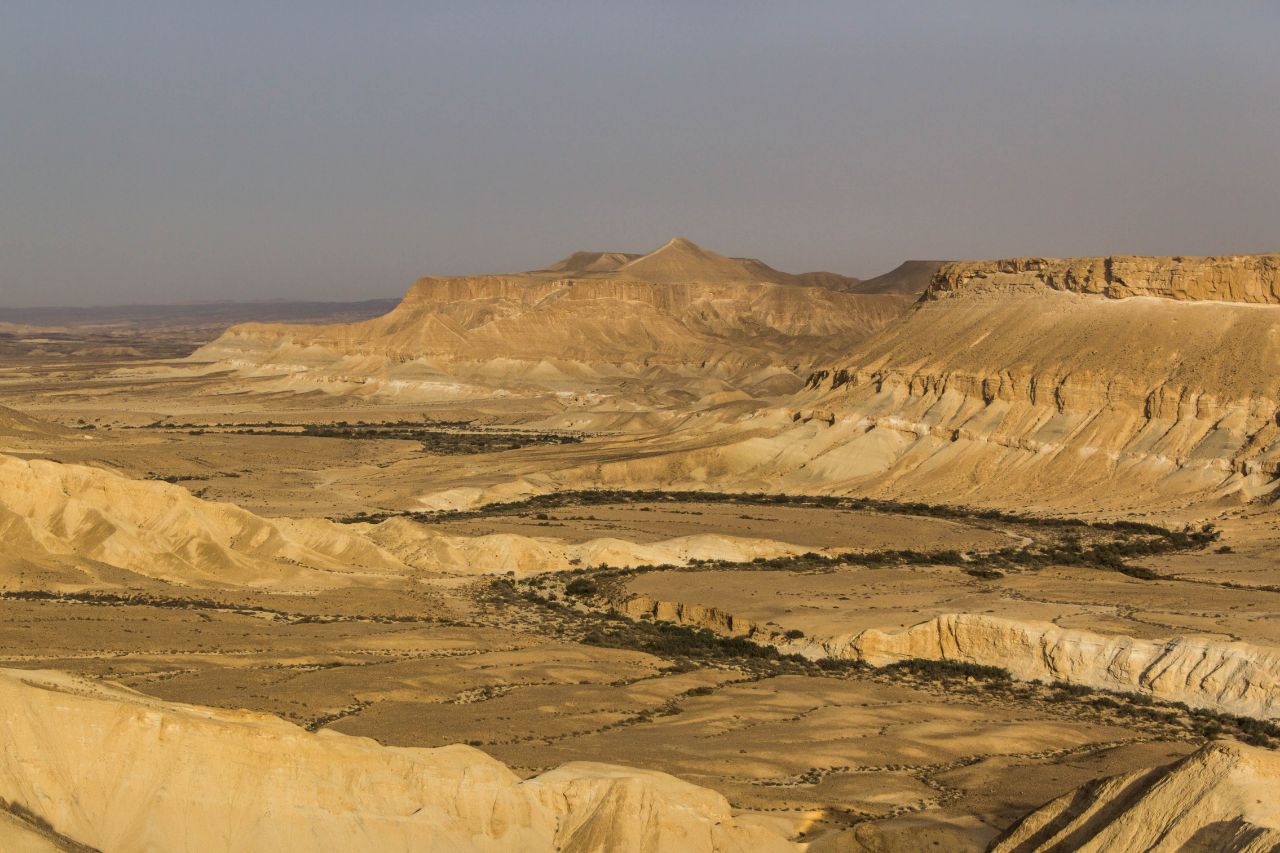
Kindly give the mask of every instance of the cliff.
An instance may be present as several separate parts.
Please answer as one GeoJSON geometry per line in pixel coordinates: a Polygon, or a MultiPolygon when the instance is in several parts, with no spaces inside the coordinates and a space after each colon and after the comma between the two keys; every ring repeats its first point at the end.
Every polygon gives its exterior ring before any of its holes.
{"type": "Polygon", "coordinates": [[[971,289],[988,289],[1039,287],[1118,299],[1142,296],[1179,300],[1200,300],[1280,305],[1280,254],[1259,255],[1200,257],[1161,257],[1119,256],[1061,259],[1021,258],[973,262],[955,262],[942,265],[932,280],[928,292],[930,299],[971,289]]]}

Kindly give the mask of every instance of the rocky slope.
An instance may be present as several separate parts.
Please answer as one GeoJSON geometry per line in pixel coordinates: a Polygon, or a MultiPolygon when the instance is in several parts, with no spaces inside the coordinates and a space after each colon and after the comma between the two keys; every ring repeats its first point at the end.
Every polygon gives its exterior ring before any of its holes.
{"type": "Polygon", "coordinates": [[[600,764],[574,763],[523,781],[503,764],[465,745],[426,749],[384,747],[371,740],[328,732],[312,734],[269,715],[170,704],[53,672],[0,670],[0,796],[13,814],[34,816],[57,835],[108,853],[115,851],[393,851],[636,851],[778,851],[799,849],[769,830],[737,821],[723,796],[660,773],[600,764]]]}
{"type": "Polygon", "coordinates": [[[802,553],[811,548],[771,540],[706,533],[637,544],[622,538],[598,538],[576,544],[552,537],[499,534],[475,536],[445,534],[426,525],[396,518],[377,524],[339,524],[323,519],[265,518],[233,504],[203,500],[179,485],[131,479],[99,468],[40,460],[28,461],[0,454],[0,536],[6,544],[0,555],[0,588],[67,590],[142,585],[154,582],[197,588],[250,588],[278,592],[306,592],[337,587],[398,585],[426,572],[464,575],[513,571],[522,574],[566,569],[576,565],[687,564],[690,559],[747,560],[802,553]]]}
{"type": "Polygon", "coordinates": [[[958,498],[1037,493],[1042,501],[1108,499],[1107,492],[1145,501],[1169,495],[1259,494],[1280,471],[1277,392],[1271,379],[1280,367],[1280,301],[1276,286],[1280,255],[1226,258],[1106,258],[1051,261],[1036,259],[943,265],[922,301],[902,320],[811,380],[810,391],[799,399],[801,417],[818,421],[821,442],[809,467],[840,477],[843,457],[860,457],[854,481],[875,479],[879,491],[932,491],[958,498]]]}
{"type": "Polygon", "coordinates": [[[795,390],[809,367],[884,327],[906,309],[913,297],[896,292],[865,294],[842,291],[857,281],[827,273],[789,275],[754,260],[725,258],[679,238],[647,255],[579,252],[544,270],[516,274],[421,279],[393,312],[371,321],[329,326],[241,325],[197,352],[192,359],[232,367],[248,375],[287,377],[293,385],[431,399],[474,396],[523,388],[580,393],[639,379],[635,393],[642,396],[666,385],[679,387],[684,398],[737,389],[766,394],[795,390]]]}
{"type": "Polygon", "coordinates": [[[1063,853],[1078,851],[1182,851],[1186,853],[1266,853],[1280,849],[1280,802],[1275,795],[1280,782],[1280,757],[1271,751],[1230,742],[1214,742],[1172,765],[1094,781],[1049,803],[1024,818],[991,846],[992,853],[1063,853]]]}

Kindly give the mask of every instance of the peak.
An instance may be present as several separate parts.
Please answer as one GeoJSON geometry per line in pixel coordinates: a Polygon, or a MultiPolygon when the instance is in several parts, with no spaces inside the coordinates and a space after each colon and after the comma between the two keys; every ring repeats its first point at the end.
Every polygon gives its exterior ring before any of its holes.
{"type": "Polygon", "coordinates": [[[618,271],[622,276],[660,283],[701,283],[760,280],[750,263],[739,259],[731,259],[698,246],[686,238],[676,237],[658,249],[624,265],[618,271]]]}
{"type": "Polygon", "coordinates": [[[677,236],[668,241],[659,251],[667,249],[675,248],[698,251],[704,251],[690,240],[684,237],[677,236]]]}

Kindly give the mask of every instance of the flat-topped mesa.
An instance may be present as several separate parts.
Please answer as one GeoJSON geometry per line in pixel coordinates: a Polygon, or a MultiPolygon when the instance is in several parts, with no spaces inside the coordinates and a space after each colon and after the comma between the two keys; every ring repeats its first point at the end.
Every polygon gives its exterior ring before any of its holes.
{"type": "MultiPolygon", "coordinates": [[[[679,237],[645,256],[614,252],[577,252],[546,268],[522,273],[422,278],[415,283],[401,303],[385,316],[358,323],[327,325],[246,324],[234,327],[195,354],[193,360],[221,362],[237,370],[289,376],[291,389],[311,380],[330,391],[350,384],[353,364],[365,374],[377,373],[379,382],[394,381],[397,394],[432,394],[443,382],[464,381],[468,394],[493,380],[506,389],[522,381],[527,388],[581,389],[567,374],[632,379],[643,375],[649,388],[656,378],[651,368],[677,373],[679,397],[690,395],[687,376],[733,384],[740,381],[768,393],[799,387],[807,368],[870,336],[906,312],[915,297],[898,292],[850,293],[859,280],[830,273],[785,274],[757,260],[722,256],[679,237]],[[424,379],[426,371],[434,385],[411,385],[424,379]]],[[[361,381],[362,394],[374,390],[361,381]]]]}
{"type": "Polygon", "coordinates": [[[1107,256],[1062,259],[1030,258],[952,262],[943,265],[934,276],[925,298],[938,299],[970,292],[1032,287],[1103,296],[1108,298],[1153,297],[1184,301],[1213,301],[1280,305],[1280,254],[1186,257],[1107,256]]]}

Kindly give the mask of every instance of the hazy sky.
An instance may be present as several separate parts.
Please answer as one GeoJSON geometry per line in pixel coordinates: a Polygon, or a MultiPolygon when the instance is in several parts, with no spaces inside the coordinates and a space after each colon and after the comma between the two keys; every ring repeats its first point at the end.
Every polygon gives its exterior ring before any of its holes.
{"type": "Polygon", "coordinates": [[[1280,2],[1036,2],[771,2],[288,2],[72,2],[0,0],[0,306],[272,298],[347,299],[400,294],[416,276],[539,267],[574,249],[649,250],[678,233],[725,254],[753,255],[791,272],[817,268],[870,277],[906,258],[1120,253],[1195,254],[1280,251],[1280,2]]]}

